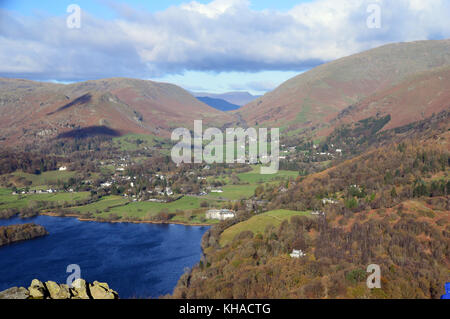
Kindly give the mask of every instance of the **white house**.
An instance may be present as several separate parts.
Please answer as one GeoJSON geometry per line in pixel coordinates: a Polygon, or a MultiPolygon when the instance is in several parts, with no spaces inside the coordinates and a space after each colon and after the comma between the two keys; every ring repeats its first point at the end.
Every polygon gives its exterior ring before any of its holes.
{"type": "Polygon", "coordinates": [[[322,199],[322,203],[325,205],[326,204],[338,204],[339,202],[335,200],[327,198],[323,198],[325,199],[322,199]]]}
{"type": "Polygon", "coordinates": [[[291,258],[301,258],[306,256],[306,254],[301,250],[292,250],[294,251],[290,254],[291,258]]]}
{"type": "Polygon", "coordinates": [[[67,167],[65,166],[61,166],[59,169],[59,171],[67,171],[67,167]]]}
{"type": "Polygon", "coordinates": [[[223,193],[223,190],[219,189],[215,189],[211,190],[211,193],[223,193]]]}
{"type": "Polygon", "coordinates": [[[220,210],[216,209],[211,209],[213,210],[209,210],[206,214],[206,218],[209,219],[214,219],[221,220],[221,221],[234,218],[236,216],[235,212],[227,209],[222,209],[220,210]]]}

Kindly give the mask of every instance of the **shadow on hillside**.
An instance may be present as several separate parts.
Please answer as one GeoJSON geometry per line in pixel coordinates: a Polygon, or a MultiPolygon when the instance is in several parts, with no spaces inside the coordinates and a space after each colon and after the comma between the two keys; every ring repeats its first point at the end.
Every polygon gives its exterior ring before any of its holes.
{"type": "Polygon", "coordinates": [[[89,93],[86,94],[81,96],[75,99],[69,103],[59,108],[56,111],[52,112],[46,114],[48,115],[52,115],[59,112],[69,108],[75,105],[81,105],[89,103],[92,99],[92,95],[89,93]]]}
{"type": "Polygon", "coordinates": [[[103,126],[90,126],[92,127],[81,128],[62,133],[57,136],[57,139],[70,138],[76,138],[81,139],[90,137],[99,136],[116,137],[121,136],[120,132],[116,130],[103,126]]]}

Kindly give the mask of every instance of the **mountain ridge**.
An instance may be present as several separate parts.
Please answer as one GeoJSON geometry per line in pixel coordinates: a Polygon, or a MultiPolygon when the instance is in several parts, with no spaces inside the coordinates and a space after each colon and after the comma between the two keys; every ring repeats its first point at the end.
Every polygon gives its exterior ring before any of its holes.
{"type": "Polygon", "coordinates": [[[240,115],[250,125],[278,126],[287,131],[303,131],[326,127],[326,123],[330,122],[341,112],[350,106],[358,103],[378,92],[389,89],[415,74],[450,65],[450,40],[443,40],[421,41],[391,44],[339,59],[319,66],[307,72],[301,74],[285,82],[273,91],[246,105],[235,113],[240,115]]]}
{"type": "Polygon", "coordinates": [[[233,117],[217,110],[199,101],[189,93],[181,88],[172,84],[125,78],[114,78],[88,81],[70,84],[62,84],[44,83],[27,80],[0,78],[0,108],[2,112],[0,119],[1,139],[5,142],[11,144],[32,142],[41,138],[56,137],[64,133],[83,128],[102,126],[114,130],[120,135],[132,133],[156,135],[169,138],[172,130],[178,127],[192,128],[194,120],[202,119],[206,125],[220,126],[228,122],[233,122],[233,117]]]}

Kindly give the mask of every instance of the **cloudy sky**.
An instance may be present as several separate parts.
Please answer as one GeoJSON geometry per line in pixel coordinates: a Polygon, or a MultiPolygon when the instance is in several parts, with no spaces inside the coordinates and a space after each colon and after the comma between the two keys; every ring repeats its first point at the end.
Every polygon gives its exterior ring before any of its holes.
{"type": "Polygon", "coordinates": [[[189,90],[214,92],[245,91],[260,94],[272,89],[284,81],[301,72],[328,61],[392,42],[450,38],[450,0],[217,0],[213,1],[165,0],[133,0],[124,2],[113,0],[0,0],[0,76],[47,81],[69,82],[120,76],[155,80],[175,83],[189,90]],[[79,23],[74,11],[67,12],[70,4],[77,4],[81,10],[79,23]]]}

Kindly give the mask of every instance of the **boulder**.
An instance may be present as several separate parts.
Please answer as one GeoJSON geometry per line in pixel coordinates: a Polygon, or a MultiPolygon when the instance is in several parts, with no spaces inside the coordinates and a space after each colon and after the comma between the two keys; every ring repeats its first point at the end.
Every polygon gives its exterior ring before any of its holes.
{"type": "Polygon", "coordinates": [[[90,298],[87,292],[87,288],[86,281],[82,279],[77,279],[72,283],[72,287],[70,290],[74,299],[90,299],[90,298]]]}
{"type": "Polygon", "coordinates": [[[69,289],[67,285],[59,285],[56,283],[52,281],[48,281],[45,283],[45,287],[46,286],[51,299],[70,299],[71,295],[69,289]]]}
{"type": "Polygon", "coordinates": [[[93,284],[94,286],[98,286],[102,287],[107,290],[110,290],[109,285],[107,283],[103,283],[96,281],[95,280],[93,284]]]}
{"type": "Polygon", "coordinates": [[[34,279],[31,284],[28,290],[30,294],[30,299],[43,299],[46,297],[47,293],[47,291],[43,283],[40,281],[36,279],[34,279]]]}
{"type": "Polygon", "coordinates": [[[27,289],[22,287],[14,287],[1,292],[0,293],[0,299],[10,299],[19,300],[28,299],[30,295],[27,289]]]}
{"type": "Polygon", "coordinates": [[[118,296],[116,292],[110,289],[108,285],[104,283],[100,283],[96,281],[93,284],[89,285],[89,287],[90,293],[93,299],[115,299],[119,298],[116,296],[118,296]]]}

